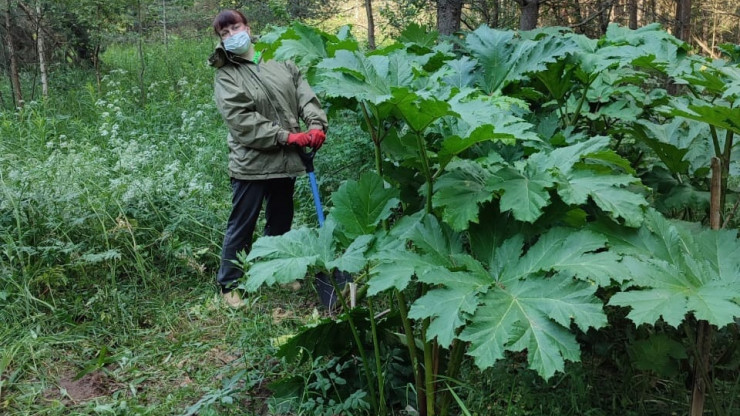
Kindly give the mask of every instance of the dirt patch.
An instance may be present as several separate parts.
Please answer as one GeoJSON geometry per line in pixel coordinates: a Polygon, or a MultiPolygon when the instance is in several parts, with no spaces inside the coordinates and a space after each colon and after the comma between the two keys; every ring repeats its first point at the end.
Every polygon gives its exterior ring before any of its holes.
{"type": "Polygon", "coordinates": [[[59,378],[59,391],[54,394],[47,394],[47,397],[54,395],[60,396],[63,401],[68,401],[74,404],[85,402],[94,398],[108,396],[110,393],[110,383],[107,376],[99,371],[88,374],[75,381],[73,374],[66,374],[59,378]]]}

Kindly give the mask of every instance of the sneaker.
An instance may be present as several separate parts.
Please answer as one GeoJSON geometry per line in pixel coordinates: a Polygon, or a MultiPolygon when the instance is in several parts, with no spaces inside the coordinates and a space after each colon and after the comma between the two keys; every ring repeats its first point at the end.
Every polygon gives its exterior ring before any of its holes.
{"type": "Polygon", "coordinates": [[[243,306],[243,302],[241,297],[238,291],[234,290],[227,293],[222,294],[222,298],[227,305],[233,309],[237,309],[243,306]]]}
{"type": "Polygon", "coordinates": [[[289,283],[284,286],[294,292],[296,292],[301,289],[302,285],[299,281],[296,281],[289,283]]]}

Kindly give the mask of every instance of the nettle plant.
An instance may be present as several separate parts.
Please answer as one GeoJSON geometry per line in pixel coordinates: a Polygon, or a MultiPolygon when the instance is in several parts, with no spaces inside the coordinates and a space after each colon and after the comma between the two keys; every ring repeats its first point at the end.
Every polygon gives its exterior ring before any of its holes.
{"type": "Polygon", "coordinates": [[[363,300],[351,311],[343,298],[344,314],[303,331],[280,350],[289,357],[337,354],[359,355],[372,414],[386,414],[399,400],[398,388],[389,388],[384,377],[394,361],[385,359],[389,344],[405,343],[413,377],[413,392],[404,402],[426,415],[446,414],[453,398],[443,380],[455,377],[465,354],[484,370],[513,352],[525,352],[529,367],[546,379],[565,370],[565,362],[581,359],[577,334],[607,326],[606,305],[631,307],[628,318],[638,325],[660,323],[678,327],[696,317],[723,329],[740,315],[740,243],[736,232],[694,231],[684,224],[668,220],[651,206],[678,191],[646,188],[640,178],[667,172],[680,182],[691,166],[694,187],[706,180],[705,162],[694,148],[701,137],[726,156],[727,174],[733,173],[732,136],[737,127],[738,65],[687,55],[686,46],[653,25],[633,32],[613,25],[602,39],[592,40],[560,28],[521,33],[482,27],[451,43],[417,27],[408,28],[397,42],[378,50],[364,52],[346,29],[333,36],[297,24],[262,37],[270,44],[264,53],[277,59],[292,59],[307,68],[307,77],[333,109],[355,109],[375,148],[375,171],[343,184],[331,197],[331,210],[323,229],[299,228],[282,236],[259,238],[245,260],[247,290],[340,270],[353,274],[363,300]],[[663,87],[667,79],[688,86],[694,94],[689,98],[671,98],[663,87]],[[665,131],[674,123],[677,130],[695,131],[695,136],[670,139],[665,131]],[[710,124],[708,128],[693,126],[692,121],[710,124]],[[377,314],[379,304],[391,312],[377,314]]]}

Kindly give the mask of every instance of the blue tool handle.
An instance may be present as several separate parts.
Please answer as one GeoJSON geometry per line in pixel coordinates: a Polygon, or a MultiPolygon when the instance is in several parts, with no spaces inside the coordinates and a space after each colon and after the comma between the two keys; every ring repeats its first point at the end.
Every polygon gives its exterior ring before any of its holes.
{"type": "Polygon", "coordinates": [[[318,219],[319,225],[321,227],[323,227],[324,221],[324,215],[322,206],[319,195],[319,192],[315,175],[313,171],[307,173],[308,175],[310,184],[312,191],[313,197],[318,219]]]}

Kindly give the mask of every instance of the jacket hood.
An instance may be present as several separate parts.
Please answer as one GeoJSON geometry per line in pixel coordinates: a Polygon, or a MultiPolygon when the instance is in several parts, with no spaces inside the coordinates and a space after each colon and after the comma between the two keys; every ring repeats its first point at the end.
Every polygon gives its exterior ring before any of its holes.
{"type": "Polygon", "coordinates": [[[210,56],[208,59],[208,64],[215,68],[220,68],[224,66],[228,62],[229,58],[226,51],[220,42],[216,49],[210,56]]]}

